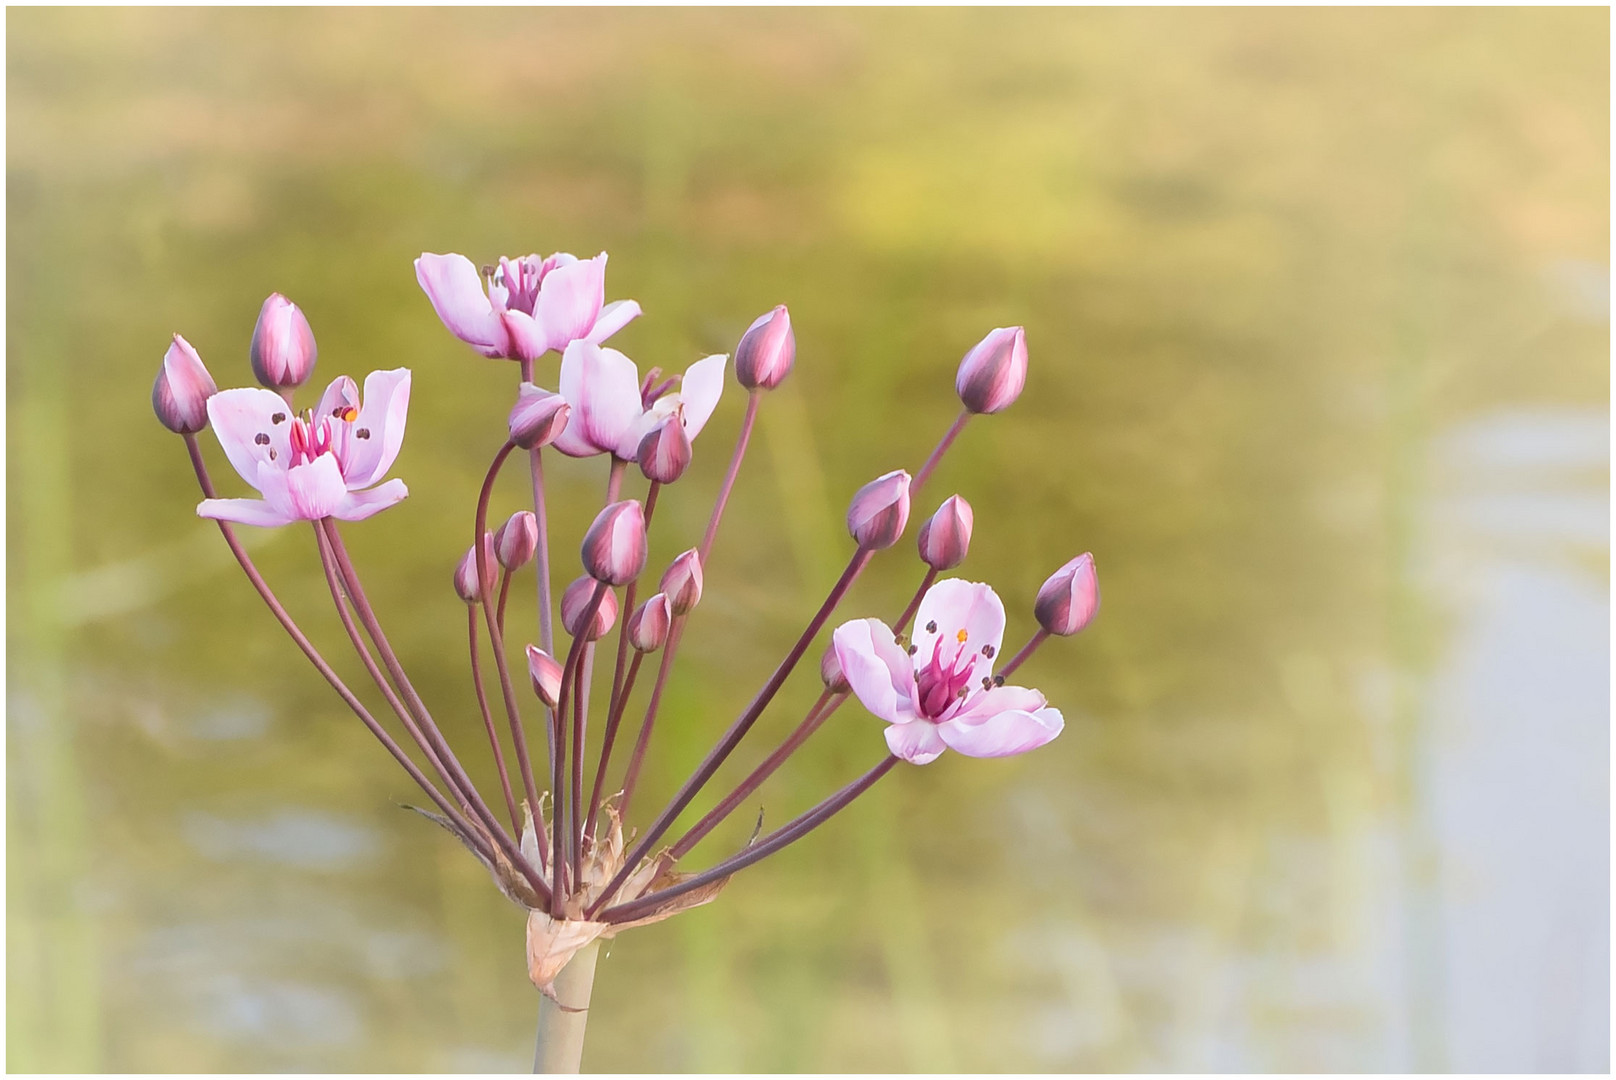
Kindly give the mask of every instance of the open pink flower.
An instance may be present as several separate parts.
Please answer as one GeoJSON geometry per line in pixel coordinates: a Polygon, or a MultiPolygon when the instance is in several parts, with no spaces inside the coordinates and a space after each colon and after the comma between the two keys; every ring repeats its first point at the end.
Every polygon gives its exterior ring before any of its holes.
{"type": "Polygon", "coordinates": [[[296,416],[281,396],[266,389],[246,388],[225,390],[208,399],[208,418],[231,464],[242,477],[263,495],[262,499],[207,499],[197,507],[199,516],[265,527],[330,517],[359,521],[401,501],[409,492],[398,478],[374,487],[395,461],[403,438],[410,391],[410,371],[401,369],[372,372],[366,379],[362,404],[355,382],[344,375],[329,385],[314,412],[296,416]]]}
{"type": "Polygon", "coordinates": [[[1022,753],[1048,743],[1063,730],[1063,716],[1036,690],[1001,684],[991,673],[1006,624],[1003,605],[989,585],[951,579],[938,582],[923,597],[916,616],[913,644],[905,651],[887,625],[876,619],[853,620],[840,626],[833,635],[833,647],[844,676],[859,700],[870,712],[889,723],[885,736],[892,753],[914,764],[927,764],[949,748],[972,757],[998,757],[1022,753]]]}
{"type": "Polygon", "coordinates": [[[642,312],[634,300],[604,303],[604,279],[607,257],[604,252],[590,260],[580,260],[570,254],[556,253],[545,259],[533,254],[519,259],[501,258],[497,267],[490,268],[486,284],[471,261],[462,255],[423,253],[415,262],[417,279],[446,328],[487,357],[534,360],[549,350],[563,351],[573,341],[603,342],[642,312]]]}
{"type": "Polygon", "coordinates": [[[680,415],[686,437],[693,441],[713,412],[722,393],[727,357],[720,353],[695,362],[681,377],[655,383],[659,371],[653,371],[642,385],[635,363],[617,350],[577,340],[566,348],[560,370],[559,390],[572,409],[570,420],[553,445],[563,453],[579,458],[607,452],[627,461],[636,461],[639,443],[665,417],[680,415]]]}

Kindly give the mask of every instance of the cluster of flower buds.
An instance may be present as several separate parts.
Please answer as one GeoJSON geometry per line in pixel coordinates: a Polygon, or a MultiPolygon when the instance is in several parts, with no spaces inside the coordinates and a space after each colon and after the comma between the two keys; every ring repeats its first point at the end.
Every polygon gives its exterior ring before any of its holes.
{"type": "Polygon", "coordinates": [[[732,874],[816,828],[901,761],[924,765],[949,750],[978,758],[1022,753],[1055,739],[1065,722],[1039,691],[1006,683],[1045,638],[1074,634],[1092,622],[1100,602],[1093,556],[1082,554],[1047,579],[1032,606],[1040,631],[1007,661],[1002,655],[1005,607],[989,585],[937,576],[961,566],[971,549],[975,514],[964,496],[951,494],[921,524],[915,541],[924,572],[911,601],[897,618],[827,622],[876,553],[898,545],[920,491],[969,419],[1006,410],[1026,385],[1027,349],[1022,327],[996,328],[964,355],[955,383],[963,410],[916,473],[896,468],[862,486],[845,516],[854,547],[845,570],[782,663],[665,807],[626,844],[622,833],[684,626],[703,597],[705,567],[763,397],[789,377],[797,356],[789,310],[779,305],[750,323],[733,353],[734,378],[748,394],[745,419],[701,542],[670,561],[650,596],[636,603],[650,552],[648,531],[660,494],[693,467],[695,441],[719,405],[731,359],[721,354],[696,360],[679,376],[647,371],[604,342],[641,312],[634,300],[605,303],[605,253],[587,261],[559,253],[502,259],[480,271],[462,255],[421,255],[416,278],[447,329],[485,357],[518,360],[522,370],[501,445],[485,477],[466,549],[453,574],[453,591],[469,608],[469,651],[492,762],[505,803],[503,818],[461,767],[388,643],[336,526],[378,514],[408,495],[401,480],[384,480],[403,442],[411,382],[408,370],[371,372],[363,387],[341,375],[302,413],[292,403],[316,364],[316,341],[302,310],[278,293],[265,300],[250,341],[250,369],[263,388],[218,390],[194,348],[175,334],[152,387],[152,405],[162,425],[186,438],[205,498],[197,513],[216,520],[255,586],[292,637],[441,812],[441,821],[489,868],[505,893],[529,910],[529,975],[547,992],[571,955],[594,938],[711,900],[732,874]],[[685,874],[672,865],[735,809],[843,703],[853,698],[884,723],[887,752],[874,768],[812,809],[701,873],[685,874]],[[287,615],[232,534],[231,524],[272,526],[312,522],[323,570],[356,651],[379,653],[397,694],[369,659],[366,664],[415,749],[407,750],[366,710],[287,615]],[[830,632],[818,666],[825,692],[796,731],[698,824],[668,846],[662,838],[761,717],[817,638],[830,632]],[[607,457],[605,504],[582,534],[582,575],[552,598],[543,464],[547,450],[573,458],[607,457]],[[550,788],[545,799],[507,655],[507,602],[513,577],[532,565],[537,582],[539,642],[525,647],[530,686],[542,709],[550,788]],[[606,784],[614,747],[644,659],[658,669],[619,788],[606,784]],[[230,463],[261,498],[216,498],[193,437],[211,424],[230,463]],[[495,529],[489,519],[497,478],[513,456],[532,472],[533,509],[516,509],[495,529]],[[588,705],[596,648],[617,629],[604,733],[595,741],[588,705]],[[514,781],[482,680],[479,618],[490,642],[516,765],[514,781]],[[560,356],[554,391],[538,384],[537,365],[552,353],[560,356]],[[631,463],[648,482],[641,498],[623,496],[631,463]],[[597,752],[593,788],[586,785],[585,755],[597,752]],[[554,608],[570,644],[552,641],[554,608]]]}

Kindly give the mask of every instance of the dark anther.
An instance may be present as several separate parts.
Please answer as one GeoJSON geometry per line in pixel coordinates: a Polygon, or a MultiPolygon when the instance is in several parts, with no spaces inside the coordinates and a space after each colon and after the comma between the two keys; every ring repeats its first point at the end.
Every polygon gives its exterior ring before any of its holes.
{"type": "Polygon", "coordinates": [[[910,645],[907,652],[911,655],[915,655],[918,651],[918,645],[910,645]]]}
{"type": "Polygon", "coordinates": [[[926,632],[931,633],[937,633],[937,625],[934,620],[927,623],[926,628],[926,632]]]}
{"type": "Polygon", "coordinates": [[[982,647],[981,652],[984,657],[991,659],[995,654],[996,650],[991,644],[987,644],[982,647]]]}
{"type": "Polygon", "coordinates": [[[269,451],[269,459],[272,461],[277,459],[277,453],[272,447],[269,451]]]}
{"type": "Polygon", "coordinates": [[[994,676],[993,682],[995,686],[1003,686],[1005,682],[1005,678],[1002,674],[994,676]]]}
{"type": "Polygon", "coordinates": [[[356,437],[360,439],[369,439],[371,436],[368,428],[359,428],[355,433],[356,437]]]}
{"type": "Polygon", "coordinates": [[[493,265],[485,264],[481,268],[481,272],[484,277],[493,277],[496,269],[493,265]]]}
{"type": "Polygon", "coordinates": [[[271,440],[267,433],[260,432],[255,437],[255,443],[259,445],[269,445],[271,440]]]}
{"type": "Polygon", "coordinates": [[[271,418],[273,424],[279,424],[285,421],[288,418],[284,412],[276,412],[271,418]]]}
{"type": "Polygon", "coordinates": [[[991,679],[986,676],[982,678],[982,686],[984,690],[988,689],[991,684],[991,679]]]}

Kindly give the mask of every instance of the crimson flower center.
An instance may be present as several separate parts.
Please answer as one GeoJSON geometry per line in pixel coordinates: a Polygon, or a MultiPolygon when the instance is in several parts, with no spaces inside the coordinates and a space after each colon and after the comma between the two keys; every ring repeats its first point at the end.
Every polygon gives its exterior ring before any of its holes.
{"type": "Polygon", "coordinates": [[[945,653],[945,644],[950,636],[942,633],[936,638],[930,660],[916,671],[918,703],[921,714],[932,721],[939,721],[949,709],[968,695],[977,662],[983,658],[982,654],[965,648],[968,638],[967,632],[962,628],[953,637],[956,645],[945,653]]]}

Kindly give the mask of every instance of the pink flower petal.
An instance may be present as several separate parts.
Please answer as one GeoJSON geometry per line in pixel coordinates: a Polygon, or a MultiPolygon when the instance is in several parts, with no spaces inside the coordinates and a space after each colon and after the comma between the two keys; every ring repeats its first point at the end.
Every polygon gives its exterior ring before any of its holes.
{"type": "Polygon", "coordinates": [[[1005,622],[1004,606],[990,586],[958,579],[947,579],[934,584],[922,600],[915,617],[913,641],[917,647],[916,660],[922,664],[931,657],[935,642],[940,635],[943,639],[942,655],[949,659],[967,650],[979,653],[978,670],[984,675],[989,674],[1001,648],[1005,622]],[[962,642],[959,635],[961,630],[966,634],[962,642]]]}
{"type": "Polygon", "coordinates": [[[403,480],[393,479],[369,490],[353,492],[348,492],[330,515],[345,521],[358,521],[369,517],[398,503],[408,496],[408,490],[403,480]]]}
{"type": "Polygon", "coordinates": [[[499,316],[513,355],[525,360],[536,360],[549,349],[537,322],[529,314],[516,310],[508,310],[499,316]]]}
{"type": "Polygon", "coordinates": [[[1006,710],[970,723],[956,718],[937,726],[937,732],[949,747],[965,755],[975,757],[1002,757],[1022,753],[1047,744],[1061,733],[1064,723],[1061,713],[1053,708],[1043,708],[1033,712],[1006,710]]]}
{"type": "Polygon", "coordinates": [[[424,253],[415,262],[417,279],[443,323],[455,336],[477,348],[483,355],[492,358],[503,356],[506,343],[505,336],[484,289],[482,278],[470,260],[459,254],[443,255],[424,253]]]}
{"type": "Polygon", "coordinates": [[[404,367],[392,370],[371,372],[366,378],[362,405],[356,418],[348,427],[344,478],[347,489],[368,488],[386,474],[398,455],[404,435],[411,388],[411,372],[404,367]]]}
{"type": "Polygon", "coordinates": [[[607,256],[603,253],[593,259],[557,266],[546,273],[542,280],[533,315],[549,348],[564,350],[571,341],[584,339],[593,329],[604,305],[604,280],[607,256]]]}
{"type": "Polygon", "coordinates": [[[273,507],[267,501],[256,499],[233,498],[229,499],[206,499],[197,506],[197,513],[200,517],[262,527],[275,527],[291,523],[296,519],[273,507]]]}
{"type": "MultiPolygon", "coordinates": [[[[294,467],[284,473],[286,502],[280,507],[300,520],[317,520],[331,515],[348,494],[335,455],[323,454],[311,462],[294,467]]],[[[276,492],[266,489],[265,494],[272,504],[277,502],[276,492]]],[[[265,479],[265,469],[260,469],[260,479],[265,479]]]]}
{"type": "Polygon", "coordinates": [[[262,388],[237,388],[220,392],[207,399],[207,411],[210,423],[229,461],[245,481],[257,487],[260,465],[273,462],[283,469],[290,464],[291,409],[278,394],[262,388]]]}
{"type": "Polygon", "coordinates": [[[1047,706],[1047,700],[1042,693],[1034,689],[1006,685],[994,687],[986,691],[980,691],[970,698],[965,707],[953,716],[951,720],[966,723],[974,723],[1007,711],[1035,712],[1047,706]]]}
{"type": "Polygon", "coordinates": [[[876,618],[846,622],[834,632],[832,643],[845,678],[863,706],[874,715],[892,724],[903,724],[916,718],[914,677],[910,656],[895,642],[892,630],[876,618]]]}
{"type": "Polygon", "coordinates": [[[717,354],[696,362],[686,371],[682,379],[679,392],[684,408],[684,428],[687,437],[693,441],[702,429],[716,407],[723,390],[727,355],[717,354]]]}
{"type": "Polygon", "coordinates": [[[604,306],[585,340],[594,344],[598,344],[606,340],[642,314],[640,306],[635,300],[621,300],[609,303],[604,306]]]}
{"type": "Polygon", "coordinates": [[[938,727],[925,720],[917,720],[909,723],[893,724],[885,728],[885,737],[890,750],[895,755],[915,765],[929,764],[943,753],[948,746],[940,736],[938,727]]]}
{"type": "Polygon", "coordinates": [[[361,403],[359,391],[353,379],[345,374],[332,381],[324,392],[314,413],[315,421],[329,417],[341,409],[348,408],[358,409],[361,403]]]}
{"type": "Polygon", "coordinates": [[[559,381],[560,392],[572,408],[571,418],[554,445],[565,454],[577,457],[615,451],[630,428],[641,415],[638,373],[634,363],[619,351],[574,340],[564,352],[559,381]]]}

